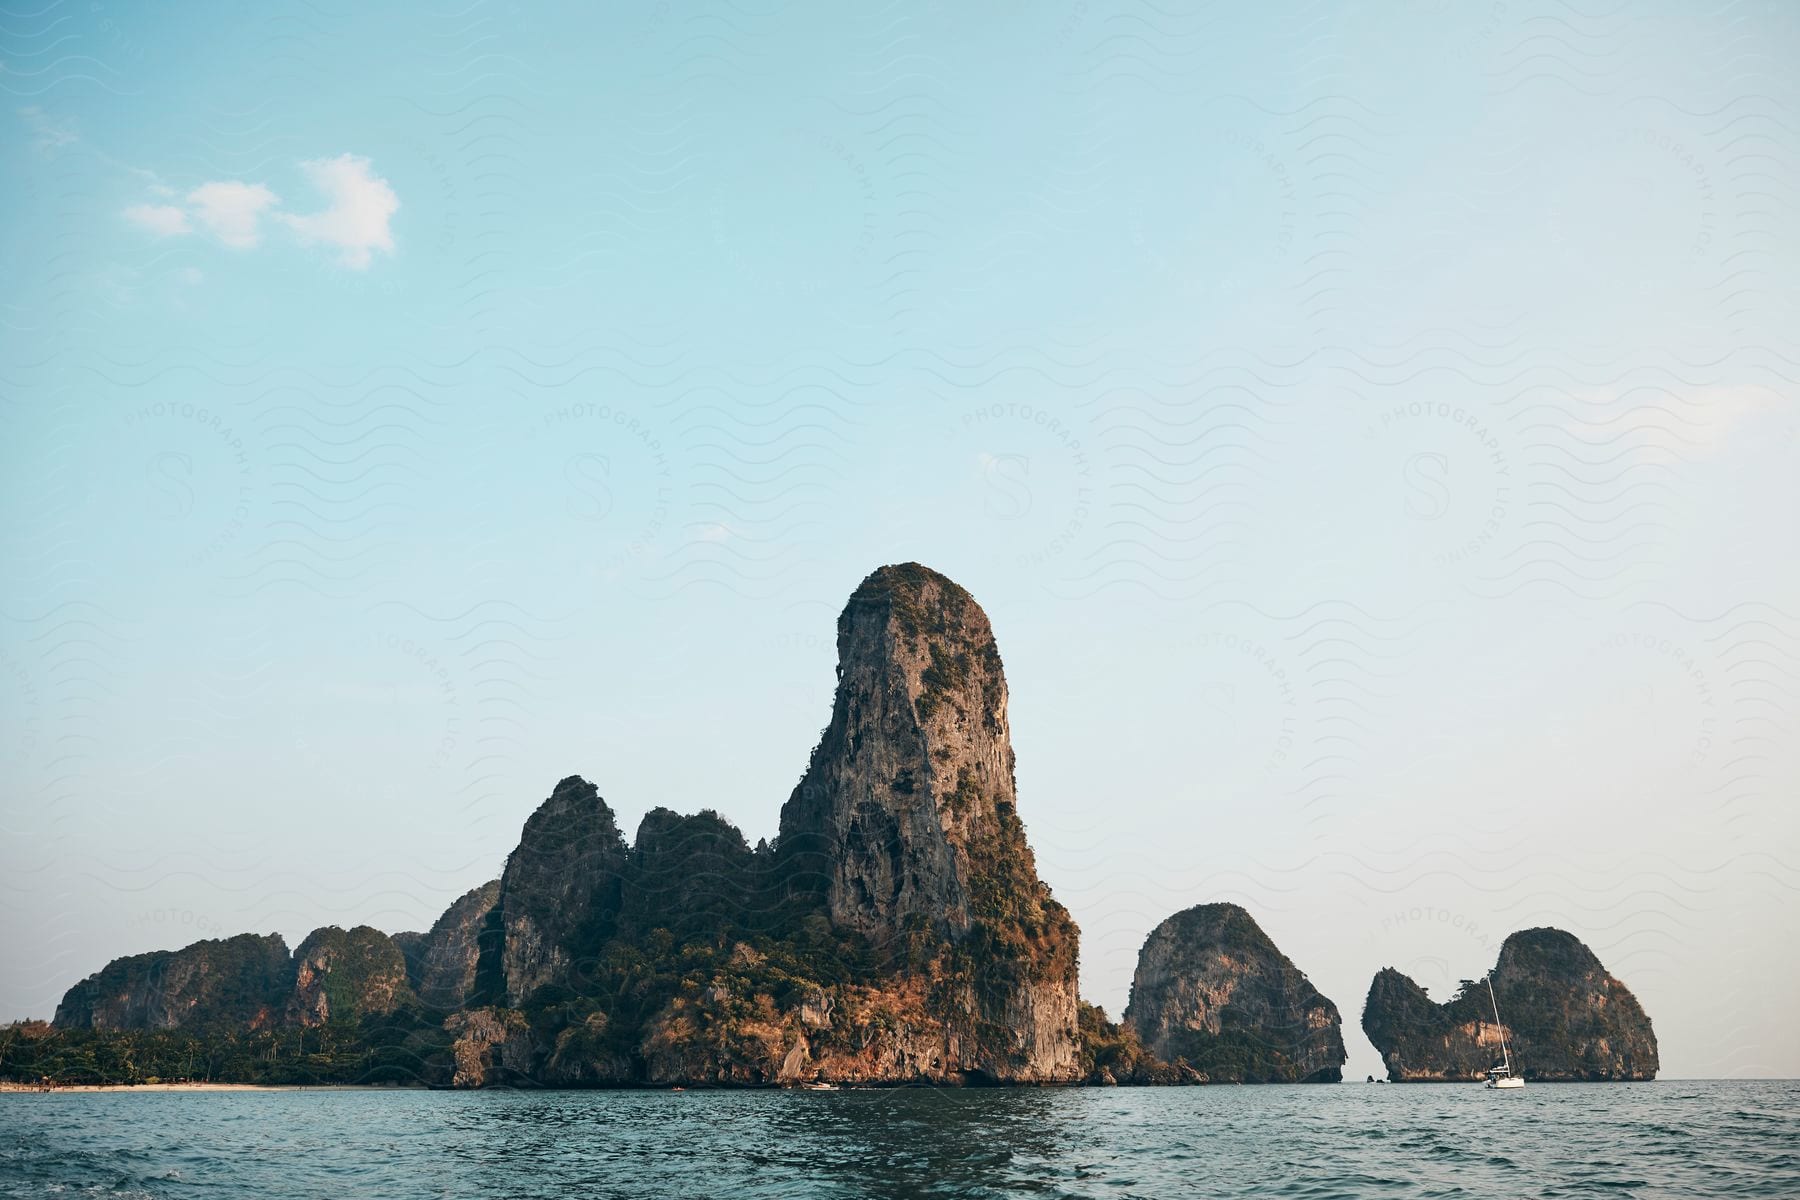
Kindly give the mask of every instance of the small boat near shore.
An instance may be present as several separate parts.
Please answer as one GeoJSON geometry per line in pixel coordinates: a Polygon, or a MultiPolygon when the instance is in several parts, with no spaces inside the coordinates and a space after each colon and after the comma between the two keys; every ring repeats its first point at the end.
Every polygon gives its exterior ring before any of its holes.
{"type": "Polygon", "coordinates": [[[1521,1089],[1526,1085],[1523,1077],[1514,1073],[1506,1040],[1506,1029],[1500,1018],[1490,970],[1486,979],[1495,1016],[1495,1024],[1499,1030],[1502,1053],[1502,1062],[1490,1068],[1484,1085],[1488,1090],[1510,1090],[1521,1089]]]}

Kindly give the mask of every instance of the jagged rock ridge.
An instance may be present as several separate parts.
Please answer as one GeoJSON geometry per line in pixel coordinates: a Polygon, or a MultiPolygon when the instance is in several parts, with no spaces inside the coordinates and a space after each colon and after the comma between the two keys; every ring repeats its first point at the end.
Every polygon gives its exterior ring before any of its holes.
{"type": "Polygon", "coordinates": [[[386,1014],[415,1001],[400,946],[387,934],[363,925],[347,931],[330,925],[310,933],[291,956],[281,936],[245,934],[226,939],[200,941],[178,950],[153,952],[120,959],[68,990],[51,1023],[57,1028],[109,1030],[261,1030],[288,1026],[315,1027],[332,1022],[353,1023],[368,1014],[386,1014]]]}
{"type": "Polygon", "coordinates": [[[1431,1001],[1423,988],[1396,970],[1387,967],[1373,978],[1361,1022],[1395,1082],[1474,1081],[1500,1060],[1503,1028],[1515,1067],[1528,1079],[1555,1081],[1651,1080],[1660,1068],[1652,1023],[1630,990],[1607,971],[1590,949],[1567,931],[1539,927],[1510,935],[1503,945],[1491,979],[1504,1027],[1496,1024],[1486,983],[1468,980],[1459,994],[1441,1006],[1431,1001]]]}
{"type": "Polygon", "coordinates": [[[1141,951],[1123,1021],[1155,1059],[1185,1067],[1211,1082],[1339,1082],[1346,1055],[1338,1010],[1276,946],[1246,911],[1233,903],[1199,905],[1169,917],[1152,932],[1141,951]]]}
{"type": "MultiPolygon", "coordinates": [[[[838,687],[830,723],[782,813],[777,844],[752,847],[717,813],[648,812],[629,847],[595,785],[572,775],[530,816],[499,880],[462,896],[428,932],[388,937],[368,928],[317,930],[291,960],[279,944],[252,1007],[234,1018],[325,1028],[316,1046],[342,1047],[342,1030],[359,1026],[433,1082],[471,1087],[494,1082],[546,1084],[856,1082],[1073,1082],[1081,1071],[1076,991],[1077,930],[1040,880],[1017,810],[1004,674],[988,618],[963,588],[916,563],[878,569],[856,589],[838,622],[838,687]]],[[[64,1002],[70,1022],[97,1011],[91,979],[64,1002]]],[[[176,991],[189,1012],[202,1008],[185,982],[176,991]]]]}
{"type": "Polygon", "coordinates": [[[116,959],[100,971],[70,988],[57,1008],[53,1023],[57,1027],[122,1031],[227,1026],[262,1028],[279,1020],[294,971],[285,941],[278,935],[241,934],[227,939],[204,940],[175,951],[158,951],[116,959]]]}

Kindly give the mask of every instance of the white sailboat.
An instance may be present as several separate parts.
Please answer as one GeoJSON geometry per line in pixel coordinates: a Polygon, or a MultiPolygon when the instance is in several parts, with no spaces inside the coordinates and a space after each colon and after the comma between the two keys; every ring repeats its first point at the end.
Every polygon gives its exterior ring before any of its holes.
{"type": "Polygon", "coordinates": [[[1497,1001],[1492,984],[1491,971],[1486,977],[1495,1016],[1495,1022],[1500,1034],[1503,1060],[1501,1064],[1491,1067],[1487,1073],[1485,1087],[1489,1089],[1522,1089],[1525,1085],[1525,1080],[1519,1075],[1514,1074],[1506,1039],[1506,1032],[1498,1011],[1497,1001]]]}

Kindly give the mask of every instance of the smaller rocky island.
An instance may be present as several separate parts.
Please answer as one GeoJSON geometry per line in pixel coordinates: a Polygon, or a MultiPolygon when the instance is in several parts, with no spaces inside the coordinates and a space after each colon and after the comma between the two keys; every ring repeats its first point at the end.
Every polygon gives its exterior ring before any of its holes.
{"type": "Polygon", "coordinates": [[[1199,905],[1170,916],[1151,933],[1141,951],[1123,1024],[1153,1062],[1172,1066],[1179,1077],[1209,1082],[1258,1083],[1339,1082],[1346,1057],[1339,1011],[1275,945],[1247,911],[1233,903],[1199,905]]]}
{"type": "Polygon", "coordinates": [[[1566,931],[1536,927],[1510,935],[1502,946],[1491,980],[1504,1026],[1497,1025],[1486,983],[1466,980],[1455,997],[1440,1006],[1411,978],[1389,967],[1372,980],[1362,1016],[1363,1030],[1381,1054],[1392,1082],[1465,1082],[1479,1080],[1500,1058],[1503,1031],[1516,1069],[1533,1081],[1644,1081],[1654,1079],[1659,1068],[1657,1042],[1648,1016],[1630,990],[1608,972],[1588,947],[1566,931]]]}

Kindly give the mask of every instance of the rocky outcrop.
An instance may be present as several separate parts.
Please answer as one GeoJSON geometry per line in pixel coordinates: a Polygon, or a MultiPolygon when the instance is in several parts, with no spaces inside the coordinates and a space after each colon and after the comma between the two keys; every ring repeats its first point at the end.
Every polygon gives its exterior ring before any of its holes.
{"type": "Polygon", "coordinates": [[[278,1021],[294,975],[287,947],[281,936],[245,934],[226,939],[200,941],[179,950],[154,952],[116,959],[99,972],[68,989],[52,1022],[59,1028],[125,1030],[220,1027],[265,1028],[278,1021]]]}
{"type": "Polygon", "coordinates": [[[1628,988],[1608,973],[1593,953],[1570,933],[1539,927],[1507,937],[1492,975],[1493,999],[1484,981],[1465,981],[1458,994],[1443,1005],[1435,1004],[1413,980],[1389,967],[1372,980],[1362,1018],[1364,1031],[1380,1053],[1394,1082],[1474,1081],[1500,1060],[1503,1032],[1515,1068],[1528,1079],[1548,1081],[1651,1080],[1660,1068],[1652,1023],[1628,988]],[[1494,1021],[1494,999],[1505,1025],[1494,1021]]]}
{"type": "Polygon", "coordinates": [[[535,1077],[537,1081],[550,1085],[617,1086],[640,1082],[632,1057],[623,1051],[613,1029],[613,1018],[598,1006],[576,1006],[580,1011],[562,1013],[535,1077]]]}
{"type": "Polygon", "coordinates": [[[286,1006],[287,1021],[307,1027],[354,1021],[367,1014],[387,1014],[413,998],[401,949],[389,935],[366,925],[347,930],[329,925],[311,933],[293,954],[294,985],[286,1006]]]}
{"type": "Polygon", "coordinates": [[[882,1084],[913,1081],[954,1086],[969,1082],[968,1061],[954,1023],[945,1020],[925,978],[899,978],[878,986],[851,985],[812,989],[798,1004],[783,1009],[770,994],[745,986],[726,972],[682,993],[647,1025],[642,1044],[645,1081],[655,1084],[751,1085],[821,1082],[882,1084]]]}
{"type": "Polygon", "coordinates": [[[405,957],[408,979],[417,997],[428,1006],[444,1010],[460,1009],[474,989],[483,933],[500,894],[500,880],[496,879],[468,892],[453,902],[427,933],[400,933],[393,936],[405,957]]]}
{"type": "Polygon", "coordinates": [[[529,1022],[523,1013],[499,1007],[482,1007],[454,1014],[445,1020],[444,1029],[453,1036],[451,1085],[456,1088],[478,1088],[495,1084],[511,1084],[531,1081],[537,1055],[529,1022]]]}
{"type": "Polygon", "coordinates": [[[1083,1002],[1079,1012],[1081,1039],[1081,1077],[1083,1082],[1093,1086],[1198,1084],[1208,1081],[1201,1073],[1186,1063],[1172,1064],[1157,1059],[1144,1048],[1134,1029],[1128,1025],[1111,1021],[1103,1008],[1083,1002]]]}
{"type": "Polygon", "coordinates": [[[1199,905],[1169,917],[1151,933],[1141,951],[1123,1021],[1150,1055],[1162,1062],[1190,1069],[1209,1082],[1339,1082],[1346,1056],[1338,1010],[1276,946],[1245,910],[1233,903],[1199,905]]]}
{"type": "Polygon", "coordinates": [[[926,968],[939,997],[948,1068],[978,1078],[1011,1081],[1068,1081],[1077,1075],[1076,927],[1040,879],[1018,815],[1003,668],[989,620],[967,591],[916,563],[880,568],[858,586],[838,621],[838,685],[830,723],[781,816],[780,855],[791,891],[819,899],[834,927],[860,933],[898,963],[903,954],[916,963],[921,938],[937,938],[950,947],[926,968]]]}
{"type": "Polygon", "coordinates": [[[490,917],[498,932],[498,963],[488,969],[498,977],[491,981],[508,1006],[516,1007],[550,984],[581,992],[599,951],[616,930],[628,853],[614,816],[592,783],[573,775],[559,782],[552,794],[527,820],[518,846],[509,857],[501,879],[499,897],[490,917]]]}

